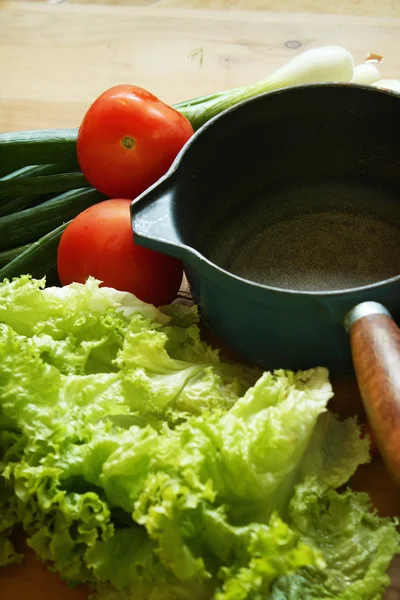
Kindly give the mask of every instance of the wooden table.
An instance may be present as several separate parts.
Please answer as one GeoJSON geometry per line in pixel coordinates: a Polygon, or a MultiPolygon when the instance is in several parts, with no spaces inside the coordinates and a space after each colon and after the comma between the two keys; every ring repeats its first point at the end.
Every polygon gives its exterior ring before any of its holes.
{"type": "MultiPolygon", "coordinates": [[[[0,4],[0,131],[54,127],[78,126],[87,106],[106,88],[119,83],[132,83],[145,87],[169,103],[254,81],[265,76],[303,49],[329,44],[345,45],[360,63],[371,51],[385,56],[381,69],[382,77],[400,78],[400,19],[384,19],[364,17],[310,14],[191,10],[180,10],[146,7],[63,4],[46,4],[42,2],[15,2],[7,5],[0,4]]],[[[88,594],[85,589],[70,591],[29,554],[24,565],[0,571],[0,600],[21,600],[28,597],[32,600],[85,600],[88,594]]],[[[360,468],[352,481],[353,489],[368,490],[381,515],[400,515],[400,493],[393,488],[378,457],[369,465],[360,468]]],[[[336,394],[331,407],[344,415],[364,414],[354,380],[333,382],[336,394]]],[[[400,560],[395,560],[391,572],[393,584],[384,600],[400,599],[400,560]]]]}
{"type": "Polygon", "coordinates": [[[386,56],[382,66],[382,77],[400,77],[400,58],[399,47],[400,19],[382,19],[329,15],[223,11],[203,11],[68,4],[48,4],[40,2],[14,2],[0,14],[0,132],[28,128],[74,126],[78,124],[91,101],[106,88],[122,82],[131,82],[146,88],[170,103],[229,87],[252,82],[266,75],[303,49],[332,43],[345,45],[354,55],[356,61],[361,62],[372,51],[386,56]]]}
{"type": "Polygon", "coordinates": [[[174,8],[188,8],[229,10],[264,11],[277,11],[301,13],[332,14],[383,17],[400,17],[400,3],[396,0],[380,0],[378,4],[375,0],[283,0],[236,0],[33,0],[39,2],[67,2],[73,4],[94,4],[151,6],[157,9],[174,8]]]}

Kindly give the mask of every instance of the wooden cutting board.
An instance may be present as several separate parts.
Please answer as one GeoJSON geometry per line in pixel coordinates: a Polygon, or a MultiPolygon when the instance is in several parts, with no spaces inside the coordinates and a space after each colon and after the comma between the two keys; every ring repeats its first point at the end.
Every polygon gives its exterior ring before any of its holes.
{"type": "MultiPolygon", "coordinates": [[[[118,83],[132,83],[145,87],[169,103],[252,82],[264,77],[302,50],[327,44],[342,44],[352,52],[357,62],[362,62],[371,51],[386,57],[381,67],[382,77],[400,78],[400,19],[379,19],[310,14],[235,12],[146,8],[14,2],[0,5],[0,131],[77,126],[90,103],[105,89],[118,83]]],[[[70,591],[28,552],[24,565],[0,570],[0,600],[86,600],[88,593],[85,588],[70,591]]],[[[400,515],[400,492],[394,489],[379,458],[375,458],[371,464],[360,468],[351,483],[354,489],[368,491],[381,515],[400,515]]],[[[335,393],[332,408],[345,416],[357,413],[363,418],[362,406],[354,380],[333,381],[335,393]]],[[[396,559],[391,570],[392,585],[384,600],[400,599],[400,560],[396,559]]]]}

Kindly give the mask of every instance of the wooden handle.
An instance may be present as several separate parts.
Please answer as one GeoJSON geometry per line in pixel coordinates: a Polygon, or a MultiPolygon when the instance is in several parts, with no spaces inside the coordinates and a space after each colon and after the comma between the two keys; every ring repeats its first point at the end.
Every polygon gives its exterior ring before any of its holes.
{"type": "Polygon", "coordinates": [[[400,486],[400,330],[384,307],[374,301],[357,305],[346,317],[346,327],[349,333],[353,361],[359,388],[364,404],[368,419],[379,449],[388,470],[394,481],[400,486]]]}

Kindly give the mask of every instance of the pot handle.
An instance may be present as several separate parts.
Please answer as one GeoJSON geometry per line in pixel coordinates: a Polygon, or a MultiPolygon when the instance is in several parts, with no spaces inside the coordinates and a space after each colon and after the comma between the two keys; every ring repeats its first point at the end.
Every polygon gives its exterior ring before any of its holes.
{"type": "Polygon", "coordinates": [[[385,307],[375,302],[365,302],[356,306],[346,315],[345,322],[346,329],[349,334],[354,367],[360,392],[369,422],[382,457],[394,482],[400,485],[400,330],[385,307]]]}
{"type": "Polygon", "coordinates": [[[141,246],[169,254],[181,259],[184,252],[184,244],[181,242],[175,220],[174,204],[175,202],[175,178],[171,175],[167,175],[149,188],[141,195],[131,203],[131,219],[132,229],[135,241],[141,246]]]}

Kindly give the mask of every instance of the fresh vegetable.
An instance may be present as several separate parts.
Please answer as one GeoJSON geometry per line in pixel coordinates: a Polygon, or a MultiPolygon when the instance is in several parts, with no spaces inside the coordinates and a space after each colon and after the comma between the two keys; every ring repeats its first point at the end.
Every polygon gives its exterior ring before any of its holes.
{"type": "Polygon", "coordinates": [[[329,82],[349,82],[353,75],[354,61],[352,56],[348,50],[339,46],[326,46],[311,49],[301,53],[285,64],[266,78],[248,86],[229,90],[216,96],[212,96],[209,100],[205,97],[176,105],[177,108],[191,123],[195,131],[209,120],[225,110],[240,102],[269,91],[294,85],[301,84],[329,82]]]}
{"type": "Polygon", "coordinates": [[[353,76],[350,81],[353,83],[365,84],[366,85],[374,83],[380,79],[380,75],[378,67],[374,63],[370,62],[366,62],[355,66],[353,72],[353,76]]]}
{"type": "Polygon", "coordinates": [[[62,232],[64,231],[69,222],[62,224],[55,229],[47,233],[34,242],[29,244],[6,251],[0,252],[0,281],[6,278],[18,277],[22,273],[28,273],[32,276],[38,278],[46,277],[46,281],[55,285],[59,284],[58,274],[56,266],[57,258],[57,251],[62,232]],[[1,262],[2,257],[8,253],[9,260],[3,263],[1,262]]]}
{"type": "Polygon", "coordinates": [[[5,181],[13,179],[38,176],[51,175],[58,174],[63,172],[63,168],[59,165],[53,164],[46,164],[44,165],[31,165],[20,168],[16,170],[1,178],[0,181],[5,181]]]}
{"type": "Polygon", "coordinates": [[[23,196],[18,196],[14,195],[19,192],[16,188],[12,189],[12,197],[7,200],[3,199],[0,203],[0,216],[4,216],[16,212],[37,202],[41,202],[48,198],[48,193],[43,193],[43,189],[37,189],[36,176],[45,176],[63,173],[63,166],[52,164],[47,165],[36,165],[23,167],[17,170],[12,172],[0,179],[0,183],[10,180],[32,178],[26,185],[23,196]],[[36,192],[33,191],[30,183],[33,183],[33,187],[36,187],[36,192]]]}
{"type": "Polygon", "coordinates": [[[64,286],[73,282],[84,283],[90,275],[100,280],[107,286],[133,293],[144,301],[159,305],[171,302],[176,296],[182,281],[183,271],[182,263],[173,257],[136,245],[133,238],[130,214],[130,199],[110,199],[93,206],[80,213],[67,227],[60,240],[57,264],[60,281],[64,286]]]}
{"type": "Polygon", "coordinates": [[[179,151],[193,133],[193,128],[185,117],[144,89],[130,85],[118,85],[104,92],[90,107],[85,115],[78,132],[77,145],[79,164],[84,175],[94,187],[110,197],[134,198],[165,174],[179,151]]]}
{"type": "Polygon", "coordinates": [[[32,195],[24,195],[5,201],[0,201],[0,217],[10,215],[30,206],[34,202],[42,198],[42,196],[32,195]]]}
{"type": "Polygon", "coordinates": [[[55,162],[63,166],[67,170],[78,164],[76,150],[76,129],[51,129],[47,130],[40,130],[24,131],[0,134],[0,166],[2,174],[6,174],[16,169],[30,165],[44,165],[55,162]]]}
{"type": "Polygon", "coordinates": [[[43,289],[44,283],[25,276],[0,285],[0,421],[1,541],[3,564],[19,560],[8,539],[14,525],[22,524],[37,555],[71,584],[87,581],[97,588],[96,598],[103,600],[377,600],[389,582],[386,571],[392,556],[400,550],[395,520],[379,518],[372,510],[367,495],[338,491],[361,463],[369,461],[368,442],[362,439],[354,419],[340,421],[326,409],[332,391],[325,368],[296,373],[284,371],[261,374],[258,370],[221,362],[217,353],[200,340],[196,307],[168,306],[160,311],[129,294],[103,287],[91,277],[86,284],[43,289]]]}
{"type": "Polygon", "coordinates": [[[42,204],[38,206],[20,211],[14,214],[8,215],[0,218],[0,249],[9,249],[16,246],[37,240],[40,237],[79,214],[81,211],[99,201],[104,199],[104,195],[92,188],[81,188],[83,189],[72,190],[56,196],[42,204]]]}
{"type": "MultiPolygon", "coordinates": [[[[30,246],[30,244],[26,244],[24,245],[12,248],[8,250],[4,250],[0,251],[0,268],[5,266],[6,265],[20,254],[26,249],[30,246]]],[[[19,275],[18,273],[17,276],[19,275]]]]}
{"type": "Polygon", "coordinates": [[[39,195],[53,193],[59,193],[90,186],[89,185],[82,173],[62,173],[62,174],[31,177],[23,177],[12,179],[0,179],[0,201],[7,199],[11,199],[17,196],[29,194],[30,195],[39,195]]]}

